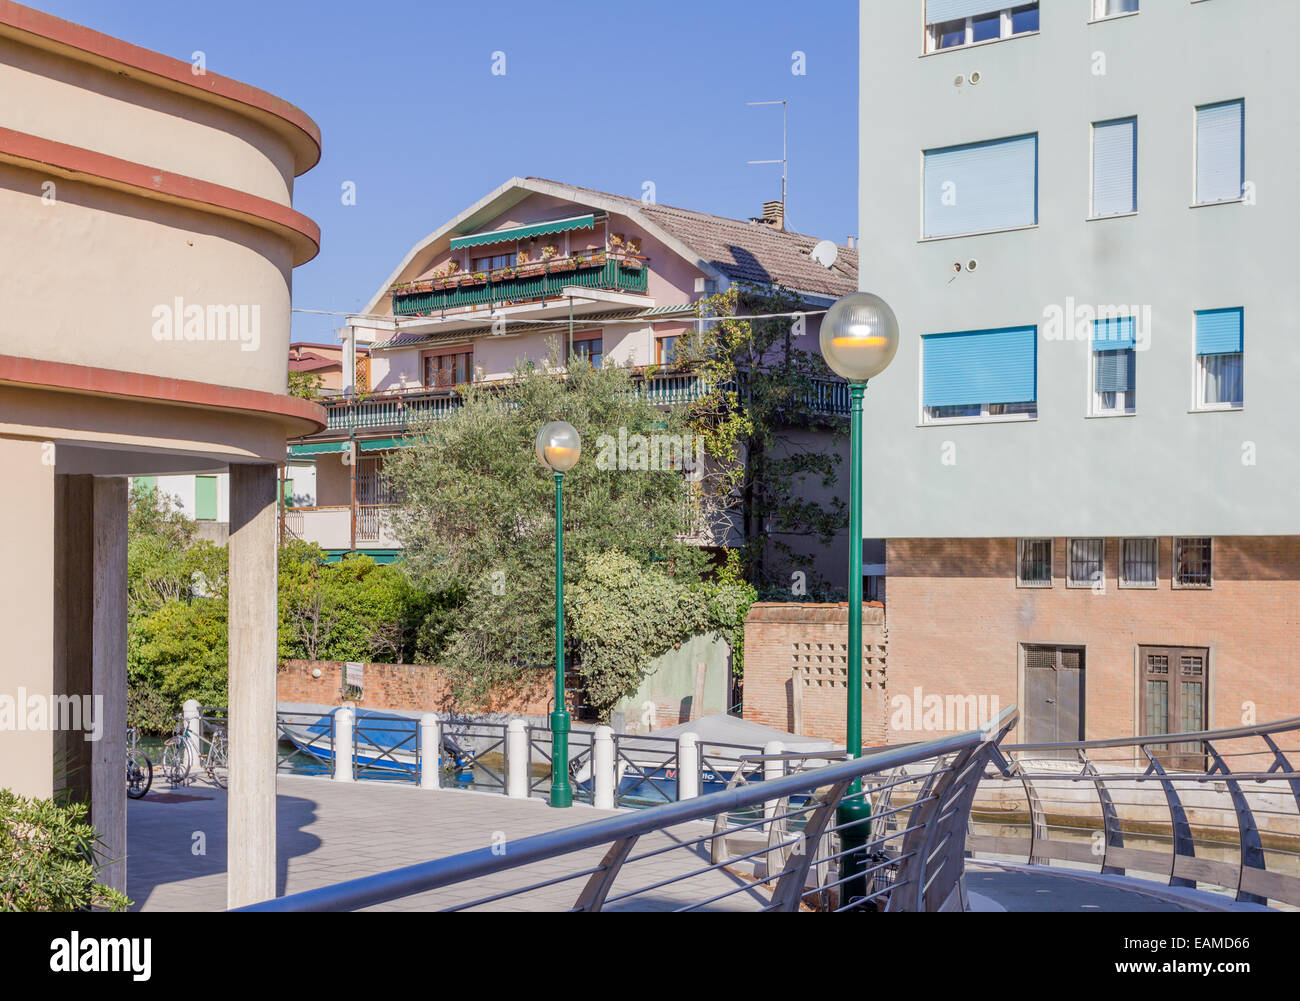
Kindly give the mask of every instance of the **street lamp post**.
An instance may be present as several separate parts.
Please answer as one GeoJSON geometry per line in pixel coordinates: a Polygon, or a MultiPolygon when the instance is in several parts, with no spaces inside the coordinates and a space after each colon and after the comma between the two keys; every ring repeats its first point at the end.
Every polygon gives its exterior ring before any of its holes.
{"type": "MultiPolygon", "coordinates": [[[[862,514],[863,400],[868,380],[881,373],[895,357],[899,342],[899,327],[892,309],[880,297],[867,293],[855,293],[837,301],[822,320],[819,345],[829,367],[849,382],[851,401],[850,486],[850,545],[847,695],[846,752],[852,759],[862,756],[862,514]]],[[[866,896],[865,853],[871,808],[858,780],[851,785],[836,814],[842,845],[840,872],[845,900],[866,896]]]]}
{"type": "Polygon", "coordinates": [[[554,709],[550,718],[552,737],[552,778],[550,801],[551,807],[570,807],[572,803],[572,789],[569,776],[568,738],[571,727],[571,719],[566,707],[564,668],[563,544],[563,476],[577,464],[581,453],[581,438],[576,429],[566,422],[558,421],[545,425],[538,434],[535,447],[539,461],[553,471],[555,498],[554,506],[555,528],[555,645],[556,657],[554,691],[554,709]]]}

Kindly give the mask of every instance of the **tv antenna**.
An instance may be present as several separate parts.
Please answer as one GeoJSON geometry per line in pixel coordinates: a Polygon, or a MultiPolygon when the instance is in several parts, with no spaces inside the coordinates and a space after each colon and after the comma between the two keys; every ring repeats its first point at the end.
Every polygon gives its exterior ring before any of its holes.
{"type": "Polygon", "coordinates": [[[788,100],[775,100],[771,101],[757,101],[747,102],[747,106],[765,106],[782,105],[782,129],[783,133],[782,158],[778,160],[773,159],[748,161],[748,165],[771,165],[780,164],[782,168],[782,193],[781,200],[783,212],[786,211],[788,176],[788,100]]]}

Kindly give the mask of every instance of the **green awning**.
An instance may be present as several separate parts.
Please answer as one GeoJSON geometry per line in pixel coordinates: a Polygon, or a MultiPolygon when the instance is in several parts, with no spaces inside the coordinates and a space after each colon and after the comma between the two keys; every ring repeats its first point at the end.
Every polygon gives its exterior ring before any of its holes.
{"type": "Polygon", "coordinates": [[[322,454],[344,452],[349,450],[349,442],[345,441],[330,442],[304,443],[290,445],[289,452],[290,457],[311,456],[322,454]]]}
{"type": "Polygon", "coordinates": [[[588,214],[570,218],[453,238],[450,243],[450,249],[454,250],[501,242],[520,240],[540,236],[594,228],[595,222],[595,214],[588,214]]]}
{"type": "Polygon", "coordinates": [[[410,447],[415,444],[416,439],[410,436],[399,438],[391,437],[374,439],[358,440],[361,451],[366,452],[410,447]]]}

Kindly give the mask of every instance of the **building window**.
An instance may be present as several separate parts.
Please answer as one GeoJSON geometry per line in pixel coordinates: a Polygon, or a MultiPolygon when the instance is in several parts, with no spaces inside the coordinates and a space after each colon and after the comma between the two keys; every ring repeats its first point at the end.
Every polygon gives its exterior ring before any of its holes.
{"type": "Polygon", "coordinates": [[[1034,134],[927,151],[924,155],[924,204],[923,235],[926,239],[991,232],[1038,225],[1038,135],[1034,134]]]}
{"type": "Polygon", "coordinates": [[[679,346],[684,348],[685,342],[681,340],[681,335],[659,337],[656,342],[656,364],[666,366],[674,366],[679,363],[678,354],[679,346]]]}
{"type": "Polygon", "coordinates": [[[1121,588],[1156,588],[1158,584],[1158,538],[1129,538],[1120,540],[1120,562],[1118,583],[1121,588]]]}
{"type": "Polygon", "coordinates": [[[472,259],[471,272],[488,272],[512,266],[516,261],[516,254],[499,254],[472,259]]]}
{"type": "Polygon", "coordinates": [[[1094,538],[1092,539],[1069,539],[1068,544],[1068,568],[1067,585],[1073,587],[1091,587],[1104,579],[1104,539],[1094,538]]]}
{"type": "Polygon", "coordinates": [[[926,0],[926,51],[931,52],[1012,37],[1039,30],[1039,2],[1034,2],[1012,6],[998,0],[926,0]]]}
{"type": "Polygon", "coordinates": [[[472,351],[462,351],[453,353],[427,354],[422,357],[423,370],[422,377],[424,386],[428,388],[449,388],[472,381],[472,351]]]}
{"type": "Polygon", "coordinates": [[[600,368],[603,360],[603,336],[584,336],[579,339],[575,339],[569,352],[568,358],[578,357],[585,359],[595,368],[600,368]]]}
{"type": "Polygon", "coordinates": [[[1212,539],[1207,537],[1189,537],[1187,538],[1175,538],[1173,542],[1173,587],[1183,589],[1203,589],[1212,587],[1212,539]]]}
{"type": "Polygon", "coordinates": [[[1024,419],[1037,417],[1036,384],[1037,326],[931,335],[922,338],[923,400],[923,423],[988,419],[1024,419]]]}
{"type": "Polygon", "coordinates": [[[1053,539],[1018,539],[1017,566],[1017,584],[1021,587],[1034,587],[1051,588],[1053,579],[1053,539]]]}
{"type": "Polygon", "coordinates": [[[1096,417],[1136,413],[1136,344],[1135,321],[1134,317],[1118,317],[1094,321],[1092,339],[1092,414],[1096,417]]]}
{"type": "Polygon", "coordinates": [[[1244,165],[1244,100],[1237,100],[1196,108],[1196,204],[1203,205],[1240,200],[1243,196],[1245,174],[1244,165]]]}
{"type": "MultiPolygon", "coordinates": [[[[1204,648],[1141,647],[1139,653],[1142,732],[1143,736],[1198,732],[1205,729],[1208,713],[1209,649],[1204,648]]],[[[1202,771],[1205,766],[1203,749],[1199,743],[1176,743],[1147,745],[1166,768],[1202,771]]]]}
{"type": "Polygon", "coordinates": [[[1244,402],[1244,310],[1240,308],[1199,311],[1196,316],[1197,381],[1196,396],[1196,409],[1234,409],[1242,407],[1244,402]]]}
{"type": "Polygon", "coordinates": [[[1093,129],[1092,218],[1136,213],[1138,207],[1137,198],[1137,118],[1132,118],[1095,123],[1093,129]]]}
{"type": "Polygon", "coordinates": [[[218,517],[218,501],[217,476],[195,476],[195,519],[199,521],[216,521],[218,517]]]}
{"type": "Polygon", "coordinates": [[[1093,0],[1093,18],[1098,20],[1129,13],[1139,12],[1139,0],[1093,0]]]}

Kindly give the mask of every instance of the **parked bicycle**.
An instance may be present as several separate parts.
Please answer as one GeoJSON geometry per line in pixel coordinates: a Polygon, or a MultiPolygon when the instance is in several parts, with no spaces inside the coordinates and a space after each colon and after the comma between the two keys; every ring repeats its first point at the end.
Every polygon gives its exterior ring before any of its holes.
{"type": "Polygon", "coordinates": [[[146,795],[151,787],[153,776],[153,765],[150,759],[138,746],[138,729],[132,726],[127,728],[126,776],[128,796],[133,799],[141,799],[146,795]]]}
{"type": "Polygon", "coordinates": [[[191,771],[198,769],[206,772],[211,780],[222,789],[226,788],[228,779],[228,767],[226,733],[222,727],[213,727],[210,738],[200,733],[192,734],[184,718],[179,716],[175,734],[164,743],[162,761],[163,772],[173,785],[183,784],[189,780],[191,771]],[[191,737],[195,738],[199,749],[198,762],[194,761],[191,737]]]}

